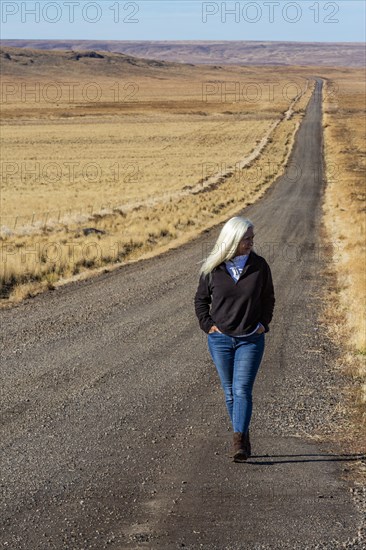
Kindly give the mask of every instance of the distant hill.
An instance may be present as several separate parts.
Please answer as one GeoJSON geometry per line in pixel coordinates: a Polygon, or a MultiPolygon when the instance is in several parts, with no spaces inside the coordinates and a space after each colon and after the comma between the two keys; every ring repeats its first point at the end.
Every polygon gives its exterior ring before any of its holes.
{"type": "Polygon", "coordinates": [[[25,77],[30,75],[63,77],[71,75],[89,76],[91,72],[95,75],[118,77],[128,74],[129,76],[158,75],[167,73],[172,74],[195,68],[190,64],[182,64],[174,62],[162,61],[151,59],[141,59],[133,56],[115,52],[88,50],[47,50],[43,49],[10,47],[2,45],[0,48],[1,76],[21,76],[25,77]]]}
{"type": "Polygon", "coordinates": [[[240,41],[103,41],[77,40],[13,40],[1,40],[3,46],[49,50],[59,49],[76,51],[80,50],[116,52],[135,57],[174,62],[199,64],[272,65],[329,66],[363,67],[365,63],[365,43],[312,43],[290,42],[240,41]]]}

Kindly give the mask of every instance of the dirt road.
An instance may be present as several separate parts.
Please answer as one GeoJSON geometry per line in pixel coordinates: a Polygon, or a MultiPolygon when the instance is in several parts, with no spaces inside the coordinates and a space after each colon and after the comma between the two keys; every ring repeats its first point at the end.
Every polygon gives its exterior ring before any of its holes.
{"type": "Polygon", "coordinates": [[[2,545],[12,550],[163,548],[251,549],[312,548],[365,548],[360,529],[361,516],[351,497],[350,487],[341,478],[342,469],[355,456],[330,454],[307,438],[331,417],[336,421],[339,377],[332,369],[333,350],[316,318],[322,301],[322,269],[326,259],[319,238],[323,186],[321,146],[321,85],[319,81],[298,135],[288,173],[277,181],[260,202],[240,212],[255,221],[256,248],[271,264],[277,299],[274,318],[266,338],[265,356],[255,386],[252,432],[253,459],[242,465],[228,459],[232,434],[218,378],[208,353],[206,335],[199,330],[192,303],[198,280],[198,263],[214,242],[220,228],[216,228],[187,245],[159,257],[126,266],[92,280],[71,284],[0,313],[2,333],[2,432],[1,436],[3,509],[2,545]]]}

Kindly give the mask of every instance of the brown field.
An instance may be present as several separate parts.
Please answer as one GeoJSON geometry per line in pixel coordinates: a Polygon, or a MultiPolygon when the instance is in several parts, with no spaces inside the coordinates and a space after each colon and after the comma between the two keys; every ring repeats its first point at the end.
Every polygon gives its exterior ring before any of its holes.
{"type": "Polygon", "coordinates": [[[347,343],[345,352],[341,359],[352,376],[361,387],[361,391],[356,400],[365,416],[366,394],[366,370],[365,366],[366,346],[366,322],[365,318],[366,304],[366,238],[365,215],[366,208],[365,167],[365,76],[364,71],[329,71],[324,104],[324,134],[327,183],[324,206],[324,222],[329,239],[334,245],[334,265],[337,283],[330,299],[327,317],[333,337],[343,346],[347,343]]]}
{"type": "Polygon", "coordinates": [[[236,67],[222,69],[137,60],[120,54],[103,54],[103,58],[84,56],[76,60],[74,52],[39,52],[27,50],[5,49],[3,55],[1,237],[3,241],[2,295],[4,303],[13,302],[83,272],[137,258],[188,238],[259,197],[283,169],[292,146],[294,136],[313,88],[313,80],[297,70],[252,69],[236,67]],[[83,230],[91,227],[101,232],[85,236],[83,230]],[[99,91],[99,100],[87,99],[99,91]]]}

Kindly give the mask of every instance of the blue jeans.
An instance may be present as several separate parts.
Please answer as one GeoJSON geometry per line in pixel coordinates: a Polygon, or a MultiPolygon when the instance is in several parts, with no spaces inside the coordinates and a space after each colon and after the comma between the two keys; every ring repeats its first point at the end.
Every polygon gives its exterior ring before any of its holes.
{"type": "Polygon", "coordinates": [[[233,337],[218,332],[208,333],[208,347],[213,361],[215,365],[220,378],[221,384],[224,391],[227,408],[234,432],[239,432],[246,433],[249,427],[252,413],[252,391],[255,379],[263,356],[265,344],[265,338],[264,333],[243,337],[233,337]]]}

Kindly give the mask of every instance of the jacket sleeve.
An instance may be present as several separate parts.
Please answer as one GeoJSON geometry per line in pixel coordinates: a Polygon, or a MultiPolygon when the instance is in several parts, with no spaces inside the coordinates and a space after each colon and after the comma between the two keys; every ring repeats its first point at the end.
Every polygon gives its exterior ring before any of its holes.
{"type": "Polygon", "coordinates": [[[261,295],[262,313],[260,321],[263,325],[265,329],[265,332],[269,332],[269,326],[268,326],[272,319],[274,309],[275,301],[274,290],[271,272],[269,265],[265,261],[263,267],[264,271],[263,284],[261,295]]]}
{"type": "Polygon", "coordinates": [[[199,322],[200,327],[204,332],[208,333],[211,327],[215,324],[210,315],[211,294],[209,286],[208,277],[202,274],[200,277],[197,291],[196,292],[194,300],[195,312],[199,322]]]}

